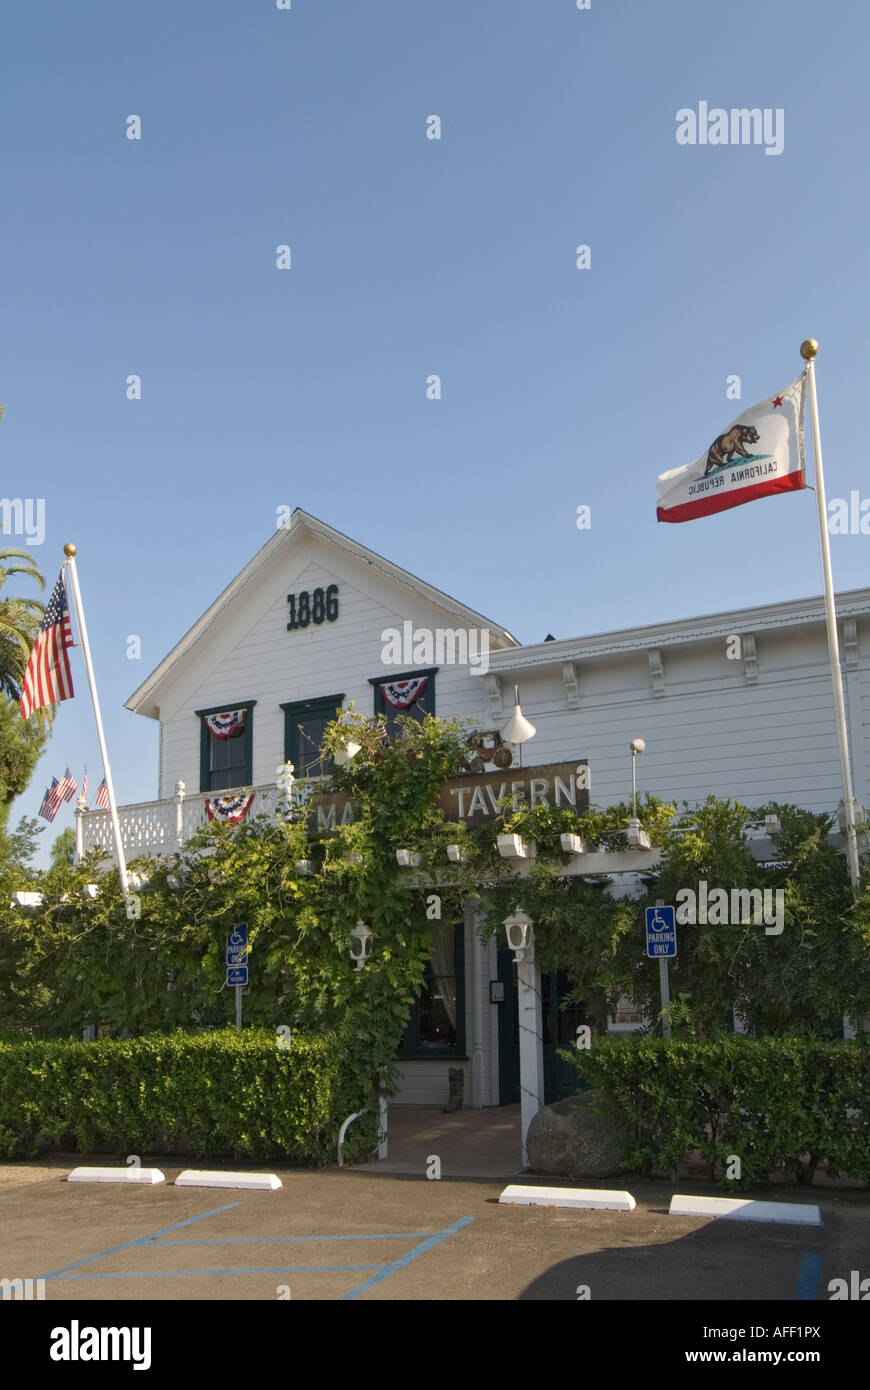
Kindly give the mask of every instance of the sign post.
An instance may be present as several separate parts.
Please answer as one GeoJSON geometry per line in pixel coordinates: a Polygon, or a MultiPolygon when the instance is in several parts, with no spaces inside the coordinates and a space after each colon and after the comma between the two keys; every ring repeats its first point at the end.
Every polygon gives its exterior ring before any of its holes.
{"type": "Polygon", "coordinates": [[[247,925],[243,924],[231,929],[227,937],[226,950],[226,986],[235,988],[235,997],[236,1027],[241,1029],[242,1015],[242,988],[248,985],[247,947],[247,925]]]}
{"type": "Polygon", "coordinates": [[[646,921],[646,952],[648,957],[658,959],[662,1013],[663,1037],[671,1038],[670,1001],[668,959],[677,957],[675,907],[665,905],[660,900],[654,908],[647,908],[645,913],[646,921]]]}

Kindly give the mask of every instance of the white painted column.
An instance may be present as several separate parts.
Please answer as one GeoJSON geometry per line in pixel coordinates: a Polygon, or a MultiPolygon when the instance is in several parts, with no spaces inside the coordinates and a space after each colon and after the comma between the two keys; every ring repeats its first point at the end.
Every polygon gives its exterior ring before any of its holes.
{"type": "Polygon", "coordinates": [[[178,849],[182,848],[184,843],[183,828],[183,804],[186,788],[185,784],[182,780],[178,780],[175,785],[176,819],[176,845],[178,849]]]}
{"type": "Polygon", "coordinates": [[[527,1138],[531,1120],[544,1105],[544,1083],[540,976],[534,960],[534,933],[530,930],[530,943],[525,952],[525,959],[519,962],[517,968],[518,990],[519,1044],[521,1105],[522,1167],[528,1167],[527,1138]]]}
{"type": "Polygon", "coordinates": [[[483,1074],[484,1062],[483,1039],[483,995],[485,967],[484,951],[477,931],[477,913],[474,903],[468,903],[465,910],[466,933],[471,932],[471,1002],[472,1010],[471,1073],[472,1108],[481,1108],[483,1104],[483,1074]]]}
{"type": "Polygon", "coordinates": [[[84,796],[80,795],[76,803],[75,822],[75,853],[74,862],[76,866],[81,862],[83,855],[83,816],[86,809],[86,802],[84,796]]]}

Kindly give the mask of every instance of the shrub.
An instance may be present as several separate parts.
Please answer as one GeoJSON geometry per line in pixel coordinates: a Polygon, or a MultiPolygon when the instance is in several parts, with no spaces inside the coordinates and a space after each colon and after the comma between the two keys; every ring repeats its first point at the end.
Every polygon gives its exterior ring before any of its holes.
{"type": "MultiPolygon", "coordinates": [[[[199,1156],[227,1154],[254,1159],[281,1157],[298,1162],[320,1164],[334,1158],[339,1126],[354,1107],[335,1035],[293,1035],[287,1048],[278,1047],[276,1035],[264,1029],[225,1029],[198,1034],[180,1032],[121,1040],[105,1039],[91,1042],[12,1040],[0,1041],[0,1155],[34,1154],[48,1148],[73,1145],[84,1152],[107,1144],[118,1154],[179,1151],[199,1156]]],[[[349,1131],[349,1157],[373,1145],[374,1128],[361,1121],[349,1131]]]]}
{"type": "Polygon", "coordinates": [[[728,1155],[737,1155],[741,1164],[741,1178],[730,1181],[734,1188],[763,1180],[776,1169],[811,1180],[817,1164],[825,1163],[831,1174],[844,1173],[855,1179],[870,1181],[870,1041],[865,1034],[860,1040],[832,1042],[816,1038],[781,1036],[754,1039],[738,1036],[708,1042],[643,1038],[601,1040],[593,1050],[569,1054],[584,1080],[621,1111],[632,1137],[623,1154],[626,1165],[642,1172],[675,1168],[694,1150],[700,1151],[721,1181],[726,1178],[728,1155]]]}

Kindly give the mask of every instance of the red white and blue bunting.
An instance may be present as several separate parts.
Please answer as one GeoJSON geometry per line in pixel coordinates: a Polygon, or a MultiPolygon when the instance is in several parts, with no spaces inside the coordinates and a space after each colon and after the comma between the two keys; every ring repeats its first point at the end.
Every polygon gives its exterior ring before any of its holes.
{"type": "Polygon", "coordinates": [[[380,687],[385,701],[394,708],[401,709],[406,709],[423,696],[427,682],[427,676],[408,680],[382,683],[380,687]]]}
{"type": "Polygon", "coordinates": [[[244,732],[247,713],[247,709],[238,709],[205,716],[204,717],[206,727],[215,738],[225,740],[239,735],[244,732]]]}
{"type": "Polygon", "coordinates": [[[241,821],[246,817],[254,799],[255,793],[240,792],[216,798],[206,798],[205,803],[206,812],[209,819],[223,823],[232,823],[241,821]]]}

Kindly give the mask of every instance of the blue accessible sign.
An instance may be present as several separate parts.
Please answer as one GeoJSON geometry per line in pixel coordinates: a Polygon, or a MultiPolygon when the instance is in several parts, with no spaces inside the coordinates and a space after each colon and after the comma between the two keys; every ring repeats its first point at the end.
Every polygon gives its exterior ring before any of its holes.
{"type": "Polygon", "coordinates": [[[674,906],[657,906],[646,910],[646,953],[648,957],[655,958],[677,957],[675,910],[674,906]]]}
{"type": "Polygon", "coordinates": [[[244,924],[233,928],[227,936],[226,955],[226,966],[247,966],[247,926],[244,924]]]}
{"type": "Polygon", "coordinates": [[[248,982],[248,957],[247,928],[246,923],[232,928],[227,937],[226,950],[226,980],[228,986],[246,986],[248,982]]]}

